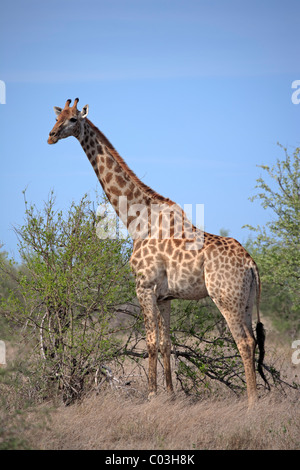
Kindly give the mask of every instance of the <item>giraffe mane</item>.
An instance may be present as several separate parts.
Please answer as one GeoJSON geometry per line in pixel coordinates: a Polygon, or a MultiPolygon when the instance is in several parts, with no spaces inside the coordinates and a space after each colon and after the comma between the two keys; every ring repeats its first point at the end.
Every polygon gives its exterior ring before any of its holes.
{"type": "Polygon", "coordinates": [[[110,152],[113,157],[125,172],[127,173],[131,180],[135,182],[142,190],[142,191],[146,193],[149,198],[172,205],[175,204],[173,201],[168,198],[166,198],[155,191],[140,180],[136,174],[132,171],[124,160],[119,154],[107,138],[90,120],[86,118],[87,123],[90,125],[93,130],[99,137],[102,143],[108,148],[110,152]]]}

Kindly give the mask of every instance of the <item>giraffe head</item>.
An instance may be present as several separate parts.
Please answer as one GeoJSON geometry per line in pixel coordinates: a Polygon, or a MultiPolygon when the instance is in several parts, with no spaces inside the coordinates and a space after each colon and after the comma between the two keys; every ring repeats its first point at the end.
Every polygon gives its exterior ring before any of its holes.
{"type": "Polygon", "coordinates": [[[76,98],[72,107],[70,107],[71,100],[69,98],[66,102],[64,109],[55,106],[54,110],[57,117],[56,121],[57,121],[52,130],[50,131],[48,141],[49,144],[54,144],[59,140],[71,136],[79,137],[83,128],[84,119],[85,119],[88,113],[88,105],[84,106],[80,112],[77,108],[77,104],[80,98],[76,98]]]}

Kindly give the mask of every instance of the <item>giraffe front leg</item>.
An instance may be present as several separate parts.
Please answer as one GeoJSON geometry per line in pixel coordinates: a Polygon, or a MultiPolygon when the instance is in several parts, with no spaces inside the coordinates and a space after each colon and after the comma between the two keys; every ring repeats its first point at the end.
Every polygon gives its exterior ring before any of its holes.
{"type": "Polygon", "coordinates": [[[171,301],[169,300],[158,304],[159,310],[159,315],[158,320],[160,339],[160,352],[163,356],[163,360],[166,383],[167,392],[172,393],[173,391],[173,387],[171,373],[170,356],[171,350],[170,327],[170,321],[171,301]]]}
{"type": "Polygon", "coordinates": [[[148,382],[148,398],[150,398],[156,394],[157,390],[157,369],[158,347],[158,314],[159,314],[155,295],[152,289],[149,288],[145,289],[139,288],[137,291],[137,296],[143,311],[146,333],[146,340],[149,359],[148,382]]]}

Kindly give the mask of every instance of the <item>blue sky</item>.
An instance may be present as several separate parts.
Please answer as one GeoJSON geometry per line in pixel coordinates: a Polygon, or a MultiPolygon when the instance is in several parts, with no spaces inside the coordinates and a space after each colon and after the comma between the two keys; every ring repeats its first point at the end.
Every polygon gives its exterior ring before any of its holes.
{"type": "Polygon", "coordinates": [[[89,103],[91,121],[104,132],[129,165],[144,182],[163,195],[181,204],[205,204],[205,230],[217,234],[223,228],[240,241],[245,243],[250,231],[241,228],[244,224],[263,225],[271,216],[257,203],[251,203],[248,198],[255,193],[256,179],[264,173],[257,165],[272,164],[283,155],[276,142],[286,145],[290,152],[300,144],[300,106],[292,103],[292,82],[300,79],[299,45],[300,41],[299,24],[300,4],[298,0],[231,1],[207,0],[53,0],[49,2],[12,0],[1,3],[0,79],[6,83],[6,104],[0,104],[0,151],[1,159],[0,186],[1,208],[0,241],[11,255],[17,256],[17,240],[11,226],[22,224],[24,214],[23,189],[27,188],[27,198],[41,207],[52,188],[56,192],[58,208],[67,208],[72,200],[78,201],[87,191],[92,194],[98,183],[92,168],[76,139],[67,139],[54,146],[47,145],[47,137],[55,121],[53,105],[64,107],[66,99],[80,97],[79,107],[89,103]]]}

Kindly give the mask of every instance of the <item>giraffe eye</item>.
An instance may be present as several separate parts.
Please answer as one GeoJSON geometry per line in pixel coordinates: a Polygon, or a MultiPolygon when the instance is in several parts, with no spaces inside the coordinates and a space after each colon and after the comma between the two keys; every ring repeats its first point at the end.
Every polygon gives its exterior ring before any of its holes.
{"type": "Polygon", "coordinates": [[[75,123],[77,120],[77,118],[73,118],[75,117],[71,118],[70,117],[70,122],[75,123]]]}

